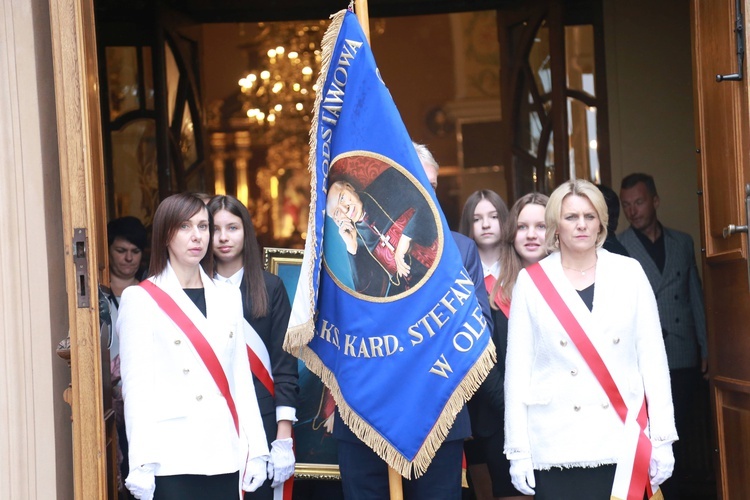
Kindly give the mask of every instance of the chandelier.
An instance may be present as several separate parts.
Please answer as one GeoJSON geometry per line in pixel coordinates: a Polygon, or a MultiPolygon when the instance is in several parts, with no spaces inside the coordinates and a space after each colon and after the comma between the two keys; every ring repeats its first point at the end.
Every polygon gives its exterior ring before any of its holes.
{"type": "Polygon", "coordinates": [[[247,117],[251,130],[262,132],[264,137],[270,141],[297,134],[308,134],[316,90],[315,82],[320,68],[321,56],[320,45],[327,21],[313,21],[308,23],[259,23],[260,34],[253,45],[255,54],[250,54],[250,66],[256,68],[239,80],[243,112],[247,117]]]}

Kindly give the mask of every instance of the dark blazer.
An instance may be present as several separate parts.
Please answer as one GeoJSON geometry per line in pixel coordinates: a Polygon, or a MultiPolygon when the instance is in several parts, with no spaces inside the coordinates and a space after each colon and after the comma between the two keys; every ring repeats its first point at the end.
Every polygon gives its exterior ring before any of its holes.
{"type": "MultiPolygon", "coordinates": [[[[464,266],[475,285],[475,290],[478,301],[487,322],[488,331],[493,331],[492,311],[490,307],[484,283],[480,257],[475,242],[471,239],[457,232],[451,232],[460,252],[464,266]]],[[[457,415],[453,425],[445,441],[463,440],[471,436],[471,426],[469,414],[465,405],[457,415]]],[[[337,410],[335,414],[335,421],[333,431],[334,438],[355,442],[360,441],[356,436],[344,423],[337,410]]]]}
{"type": "Polygon", "coordinates": [[[619,254],[625,256],[630,256],[627,250],[618,239],[614,232],[608,232],[604,243],[603,244],[603,248],[609,251],[609,252],[619,254]]]}
{"type": "Polygon", "coordinates": [[[670,370],[700,366],[699,351],[702,358],[707,358],[706,325],[702,290],[695,259],[693,241],[688,234],[667,228],[662,226],[665,249],[665,260],[664,269],[661,273],[633,230],[629,228],[618,236],[619,240],[628,251],[631,257],[639,261],[651,285],[657,300],[658,308],[670,370]]]}
{"type": "Polygon", "coordinates": [[[247,291],[244,280],[240,284],[243,301],[244,317],[256,331],[267,348],[271,362],[274,382],[275,400],[257,377],[253,376],[253,380],[259,407],[269,443],[276,439],[276,406],[287,406],[296,408],[299,391],[298,378],[297,359],[282,349],[291,311],[291,307],[285,286],[279,277],[268,272],[264,271],[264,280],[266,289],[268,293],[270,306],[268,315],[260,318],[253,318],[250,313],[251,303],[246,303],[247,291]]]}
{"type": "Polygon", "coordinates": [[[494,326],[492,338],[497,351],[497,362],[473,397],[467,404],[471,420],[472,436],[477,437],[489,437],[502,430],[504,423],[504,384],[505,362],[507,347],[508,319],[502,311],[493,309],[494,326]]]}
{"type": "MultiPolygon", "coordinates": [[[[475,285],[476,296],[487,323],[488,332],[494,332],[493,314],[489,304],[486,288],[484,284],[484,276],[480,258],[476,244],[472,239],[454,231],[452,234],[460,252],[464,266],[475,285]]],[[[448,441],[459,439],[465,439],[471,436],[471,420],[466,406],[464,406],[457,416],[453,426],[445,440],[448,441]]]]}

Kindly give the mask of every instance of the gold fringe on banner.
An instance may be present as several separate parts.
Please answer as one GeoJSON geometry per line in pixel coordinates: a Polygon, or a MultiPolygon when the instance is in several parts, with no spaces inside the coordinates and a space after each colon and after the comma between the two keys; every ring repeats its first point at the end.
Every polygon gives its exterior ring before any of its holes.
{"type": "MultiPolygon", "coordinates": [[[[350,427],[354,434],[372,449],[389,465],[405,478],[416,478],[424,474],[435,454],[448,434],[458,413],[479,387],[496,362],[496,351],[491,341],[451,396],[431,431],[411,462],[399,452],[354,411],[350,408],[342,395],[336,379],[316,354],[307,345],[314,336],[316,301],[313,291],[313,280],[319,280],[319,276],[312,276],[316,245],[317,165],[316,165],[318,113],[322,98],[322,91],[330,65],[334,49],[346,11],[342,10],[331,16],[332,21],[323,38],[321,46],[322,52],[321,70],[317,82],[318,91],[310,130],[310,152],[308,168],[311,174],[311,201],[308,225],[308,233],[303,264],[307,269],[302,271],[301,277],[307,281],[298,285],[306,288],[307,297],[303,298],[308,308],[304,317],[296,318],[294,309],[284,343],[284,349],[303,360],[308,369],[320,377],[333,396],[343,420],[350,427]]],[[[295,296],[295,303],[300,299],[295,296]]]]}
{"type": "MultiPolygon", "coordinates": [[[[309,144],[310,150],[308,162],[308,168],[311,178],[310,208],[308,218],[308,228],[303,265],[307,269],[302,274],[306,282],[297,285],[306,287],[306,308],[304,321],[290,325],[284,340],[283,348],[294,355],[299,357],[297,351],[311,341],[314,335],[314,322],[317,298],[314,294],[313,280],[319,281],[319,276],[312,276],[313,264],[318,257],[315,250],[316,246],[317,182],[317,142],[318,114],[322,98],[322,91],[329,68],[336,41],[346,12],[345,8],[332,15],[330,24],[323,37],[321,44],[321,68],[316,83],[317,90],[314,105],[314,109],[309,136],[309,144]]],[[[295,320],[293,311],[292,321],[295,320]]]]}
{"type": "Polygon", "coordinates": [[[448,434],[458,413],[481,385],[496,361],[496,353],[494,345],[491,341],[451,396],[434,426],[414,458],[411,462],[399,452],[353,410],[348,405],[341,392],[334,376],[310,348],[303,346],[298,355],[312,372],[318,375],[331,392],[342,418],[356,436],[372,449],[390,466],[407,479],[419,478],[426,471],[434,456],[448,434]]]}

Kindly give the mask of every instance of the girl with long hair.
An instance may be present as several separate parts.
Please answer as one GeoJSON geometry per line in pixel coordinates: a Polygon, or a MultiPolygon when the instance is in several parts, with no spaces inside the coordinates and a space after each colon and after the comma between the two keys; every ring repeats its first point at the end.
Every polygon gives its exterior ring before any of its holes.
{"type": "Polygon", "coordinates": [[[495,191],[489,190],[478,190],[471,194],[466,201],[462,213],[459,226],[459,232],[473,239],[477,245],[482,263],[485,277],[491,275],[496,279],[500,269],[501,242],[503,226],[508,216],[507,205],[495,191]]]}
{"type": "Polygon", "coordinates": [[[294,472],[295,459],[292,447],[292,425],[296,418],[296,407],[299,390],[297,359],[282,349],[291,310],[290,302],[284,285],[280,278],[264,270],[261,261],[261,255],[254,227],[248,210],[239,200],[231,196],[220,195],[213,198],[208,204],[208,208],[213,217],[214,227],[213,247],[217,280],[231,283],[239,288],[242,293],[245,325],[245,337],[248,347],[256,394],[271,455],[269,466],[269,479],[256,491],[245,498],[269,500],[273,498],[273,489],[283,484],[294,472]]]}
{"type": "Polygon", "coordinates": [[[509,500],[523,498],[512,484],[509,472],[510,464],[503,454],[504,430],[504,396],[503,392],[509,311],[514,283],[521,269],[542,259],[546,254],[544,243],[546,230],[544,215],[547,196],[537,193],[530,193],[518,199],[511,209],[504,225],[498,247],[499,270],[496,280],[486,279],[494,323],[493,340],[496,347],[498,361],[469,405],[473,417],[472,428],[477,445],[483,449],[492,483],[492,495],[496,498],[509,500]]]}

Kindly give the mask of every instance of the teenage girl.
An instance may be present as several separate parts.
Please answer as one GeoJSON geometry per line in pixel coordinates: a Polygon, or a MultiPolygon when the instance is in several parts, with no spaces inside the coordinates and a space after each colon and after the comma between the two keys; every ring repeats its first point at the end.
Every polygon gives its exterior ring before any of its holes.
{"type": "MultiPolygon", "coordinates": [[[[508,214],[507,206],[500,196],[492,190],[479,190],[471,194],[466,200],[460,221],[459,232],[473,239],[477,245],[482,265],[485,286],[489,295],[499,275],[503,230],[508,214]]],[[[465,453],[472,487],[478,500],[488,500],[492,498],[490,475],[488,469],[484,443],[487,433],[495,431],[496,424],[477,420],[485,414],[480,409],[479,396],[475,396],[467,405],[470,413],[473,439],[465,442],[465,453]]]]}
{"type": "Polygon", "coordinates": [[[546,230],[544,214],[548,197],[538,193],[530,193],[520,198],[512,207],[505,223],[499,247],[499,271],[495,281],[486,278],[494,319],[493,341],[496,347],[498,363],[490,373],[480,389],[472,400],[474,409],[472,425],[477,447],[483,450],[492,483],[492,497],[506,500],[525,498],[513,487],[509,473],[510,463],[503,454],[504,434],[504,365],[507,342],[508,316],[513,287],[521,269],[538,261],[546,256],[544,241],[546,230]]]}
{"type": "Polygon", "coordinates": [[[269,479],[256,491],[251,494],[246,494],[246,498],[269,500],[273,498],[273,488],[283,484],[294,472],[295,459],[292,447],[292,426],[296,418],[296,404],[299,391],[298,382],[297,359],[282,349],[291,310],[287,292],[280,278],[264,270],[261,264],[261,255],[254,228],[247,208],[236,198],[224,195],[215,197],[207,204],[214,221],[214,249],[216,280],[229,282],[239,287],[242,293],[245,321],[252,328],[245,328],[246,339],[250,353],[254,385],[271,455],[269,463],[269,479]]]}

